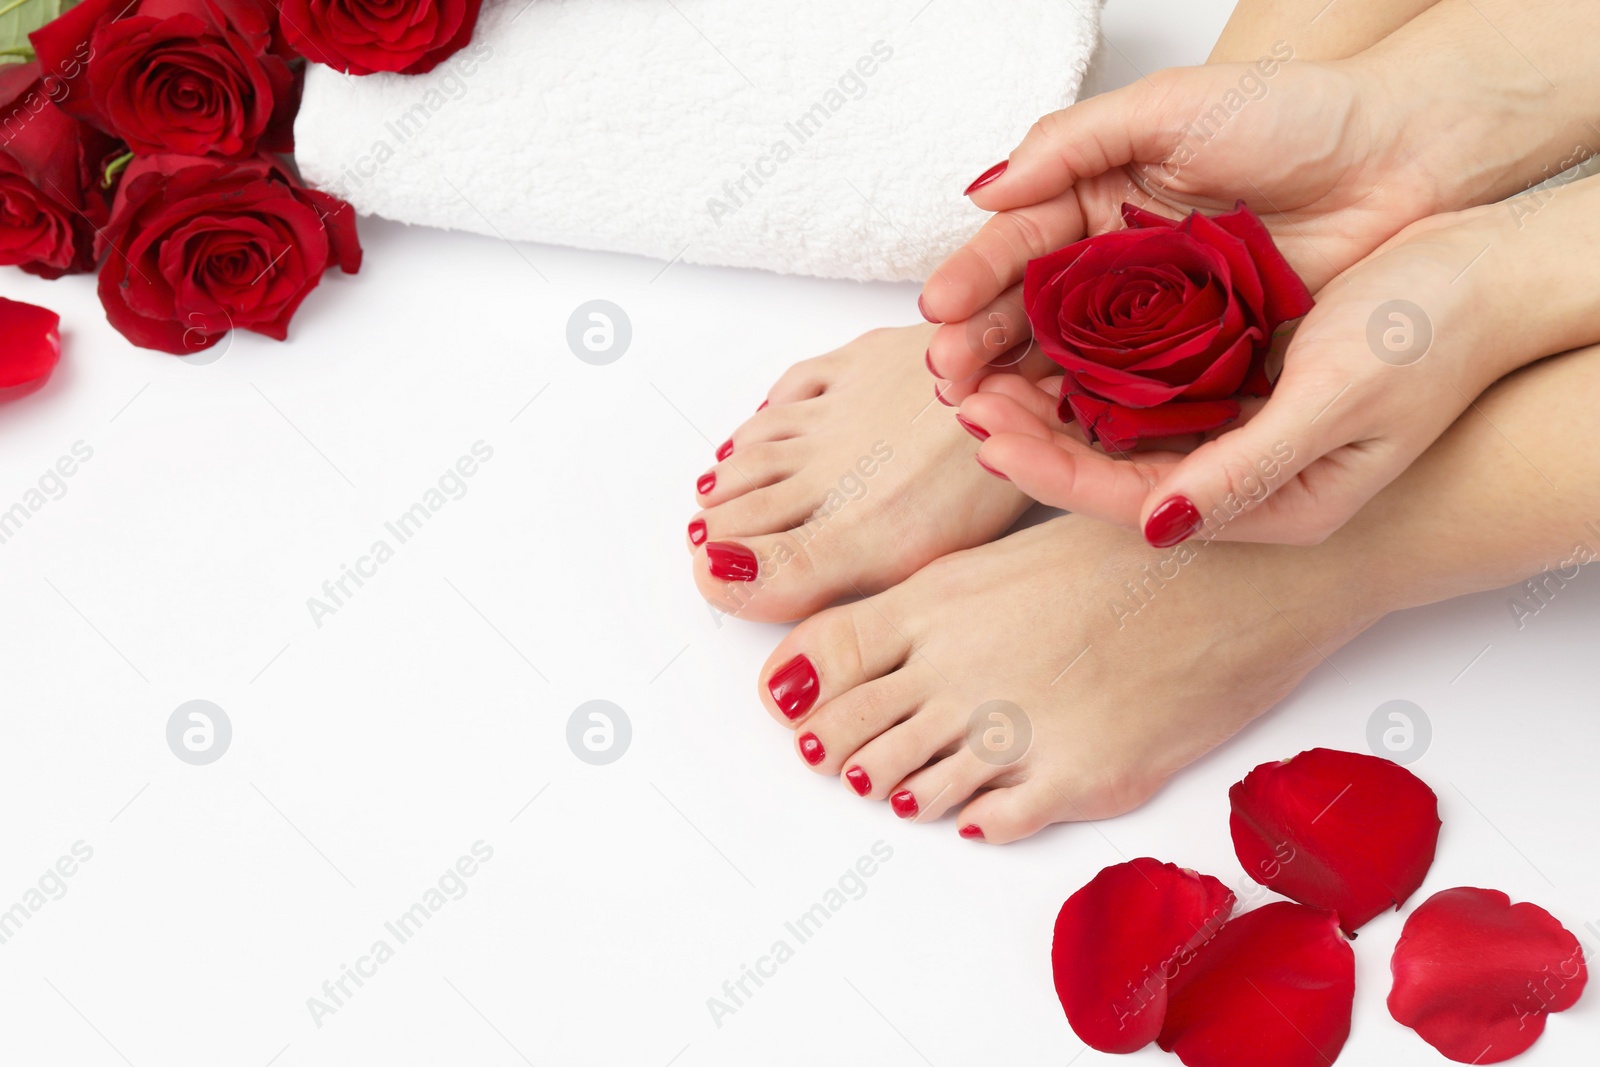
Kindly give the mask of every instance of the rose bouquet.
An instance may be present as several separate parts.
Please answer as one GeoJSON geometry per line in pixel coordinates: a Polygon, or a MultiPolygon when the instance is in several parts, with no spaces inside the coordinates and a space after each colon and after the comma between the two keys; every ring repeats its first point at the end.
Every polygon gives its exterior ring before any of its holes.
{"type": "MultiPolygon", "coordinates": [[[[349,75],[426,72],[469,42],[482,0],[56,0],[0,0],[0,262],[46,278],[99,270],[99,293],[110,323],[135,345],[185,355],[211,346],[236,327],[283,340],[294,312],[331,266],[356,273],[362,253],[350,204],[302,185],[292,164],[293,126],[307,61],[325,64],[349,75]]],[[[48,375],[59,346],[55,315],[0,299],[0,383],[16,385],[48,375]]]]}

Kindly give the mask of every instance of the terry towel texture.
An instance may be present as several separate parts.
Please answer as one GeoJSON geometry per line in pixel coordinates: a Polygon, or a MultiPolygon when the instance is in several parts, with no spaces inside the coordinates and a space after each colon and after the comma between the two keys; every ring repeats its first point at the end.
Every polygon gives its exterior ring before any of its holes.
{"type": "Polygon", "coordinates": [[[297,159],[308,182],[347,198],[361,214],[504,237],[711,264],[856,279],[920,280],[979,226],[984,216],[960,195],[967,182],[1010,151],[1035,119],[1074,100],[1097,39],[1100,0],[822,0],[770,5],[743,0],[486,0],[472,44],[428,75],[349,77],[312,65],[296,127],[297,159]]]}

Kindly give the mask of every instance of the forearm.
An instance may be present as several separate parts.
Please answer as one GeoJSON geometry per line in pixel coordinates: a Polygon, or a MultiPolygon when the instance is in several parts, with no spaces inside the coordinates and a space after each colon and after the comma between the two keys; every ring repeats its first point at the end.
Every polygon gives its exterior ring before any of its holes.
{"type": "Polygon", "coordinates": [[[1600,5],[1588,0],[1442,0],[1372,47],[1342,63],[1387,100],[1389,112],[1405,117],[1399,165],[1422,172],[1433,192],[1435,212],[1501,200],[1600,151],[1600,65],[1593,56],[1594,43],[1600,39],[1600,5]]]}
{"type": "Polygon", "coordinates": [[[1283,550],[1326,554],[1346,582],[1362,586],[1374,612],[1385,612],[1500,587],[1543,572],[1600,557],[1600,452],[1586,446],[1594,425],[1593,399],[1600,394],[1600,346],[1542,360],[1500,381],[1487,392],[1422,457],[1328,541],[1314,549],[1283,550]]]}
{"type": "Polygon", "coordinates": [[[1207,62],[1214,63],[1247,62],[1272,52],[1277,41],[1287,42],[1299,60],[1342,59],[1359,53],[1397,30],[1439,0],[1344,0],[1331,4],[1326,0],[1239,0],[1207,62]]]}

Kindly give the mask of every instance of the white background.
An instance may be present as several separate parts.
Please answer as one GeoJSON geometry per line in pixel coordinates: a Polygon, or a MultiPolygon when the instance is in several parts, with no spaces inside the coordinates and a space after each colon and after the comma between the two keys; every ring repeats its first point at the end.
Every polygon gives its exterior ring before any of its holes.
{"type": "MultiPolygon", "coordinates": [[[[1587,573],[1519,631],[1500,592],[1392,617],[1338,653],[1281,706],[1131,815],[994,849],[959,840],[950,821],[912,826],[804,769],[754,697],[755,672],[783,629],[715,619],[694,594],[682,537],[696,474],[785,366],[874,326],[913,320],[914,291],[683,266],[362,222],[368,262],[357,278],[329,275],[281,345],[247,334],[206,367],[130,348],[104,324],[88,278],[46,283],[6,270],[3,291],[63,313],[66,357],[46,389],[0,407],[0,511],[81,439],[94,455],[0,550],[5,733],[0,749],[0,910],[12,905],[79,840],[94,854],[0,949],[0,1063],[109,1065],[496,1064],[1053,1064],[1110,1062],[1077,1042],[1057,1008],[1047,962],[1052,921],[1061,901],[1105,864],[1148,853],[1243,883],[1226,831],[1226,788],[1255,764],[1319,745],[1363,750],[1371,712],[1389,699],[1414,700],[1432,720],[1432,746],[1412,767],[1439,792],[1445,835],[1424,891],[1483,884],[1544,905],[1594,947],[1600,925],[1594,689],[1600,591],[1587,573]],[[880,840],[894,855],[835,918],[719,1029],[705,1005],[880,840]],[[305,605],[481,439],[494,454],[430,523],[319,629],[305,605]],[[307,1003],[481,839],[494,857],[337,1012],[314,1025],[307,1003]],[[633,320],[633,346],[615,365],[586,366],[565,347],[567,316],[594,297],[616,301],[633,320]],[[580,763],[564,739],[572,709],[597,697],[617,702],[632,720],[632,747],[609,767],[580,763]],[[209,767],[181,763],[166,746],[167,717],[189,699],[214,700],[233,722],[232,747],[209,767]]],[[[1205,56],[1227,5],[1111,2],[1099,86],[1205,56]]],[[[1361,932],[1354,1029],[1343,1063],[1443,1063],[1385,1012],[1388,956],[1403,916],[1385,915],[1361,932]]],[[[1593,996],[1553,1022],[1525,1063],[1572,1064],[1600,1038],[1600,1010],[1593,996]]]]}

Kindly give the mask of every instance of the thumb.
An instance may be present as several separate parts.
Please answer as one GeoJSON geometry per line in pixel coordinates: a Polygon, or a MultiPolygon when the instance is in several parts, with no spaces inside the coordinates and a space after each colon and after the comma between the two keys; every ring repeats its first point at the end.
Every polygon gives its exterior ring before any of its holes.
{"type": "Polygon", "coordinates": [[[1209,540],[1220,538],[1316,543],[1322,516],[1273,514],[1268,522],[1265,513],[1255,513],[1273,494],[1331,448],[1331,424],[1325,429],[1315,424],[1319,411],[1292,393],[1280,392],[1267,401],[1254,418],[1197,448],[1182,459],[1151,489],[1142,506],[1140,521],[1146,541],[1156,547],[1170,547],[1197,535],[1209,540]],[[1249,536],[1228,527],[1248,515],[1253,521],[1245,523],[1249,536]]]}

